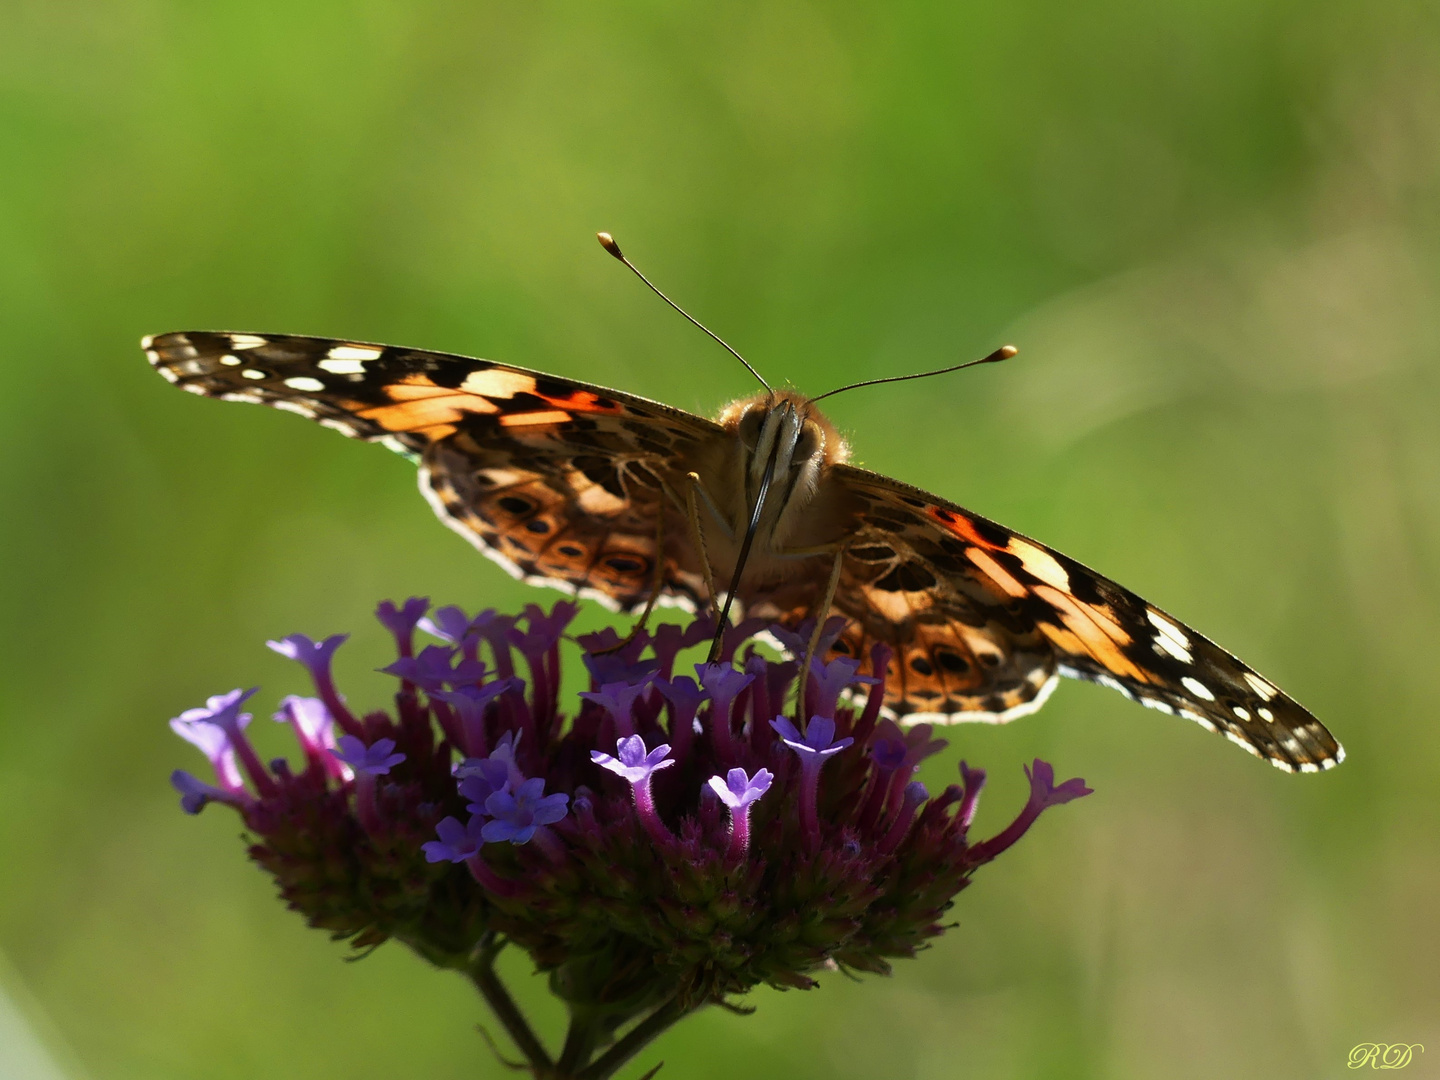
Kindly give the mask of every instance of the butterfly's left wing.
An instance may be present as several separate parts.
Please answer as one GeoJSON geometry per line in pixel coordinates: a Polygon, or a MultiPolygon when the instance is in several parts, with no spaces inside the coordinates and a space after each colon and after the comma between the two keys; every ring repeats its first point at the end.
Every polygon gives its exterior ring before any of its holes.
{"type": "Polygon", "coordinates": [[[895,648],[893,710],[952,722],[975,718],[1005,720],[1037,707],[1048,691],[1051,673],[1105,684],[1148,707],[1188,718],[1287,771],[1319,771],[1343,761],[1343,749],[1312,714],[1232,655],[1140,597],[1064,555],[931,494],[865,470],[836,465],[830,476],[852,493],[864,509],[849,544],[836,608],[852,620],[837,650],[864,658],[872,641],[883,640],[895,648]]]}
{"type": "Polygon", "coordinates": [[[420,464],[420,487],[443,521],[520,580],[562,588],[627,612],[648,600],[659,559],[662,599],[692,608],[704,595],[704,575],[685,541],[686,525],[671,496],[698,452],[725,434],[708,420],[639,397],[478,359],[428,351],[311,337],[211,332],[180,332],[145,339],[144,346],[156,371],[182,389],[218,399],[264,404],[307,417],[348,436],[386,445],[420,464]]]}

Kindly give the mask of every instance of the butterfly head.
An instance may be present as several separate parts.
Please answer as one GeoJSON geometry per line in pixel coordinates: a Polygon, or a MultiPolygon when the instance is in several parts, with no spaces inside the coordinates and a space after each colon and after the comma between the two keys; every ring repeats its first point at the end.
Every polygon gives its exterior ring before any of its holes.
{"type": "Polygon", "coordinates": [[[720,423],[737,438],[746,460],[747,485],[753,492],[773,456],[773,482],[785,493],[813,489],[825,467],[845,462],[849,456],[848,446],[835,427],[805,395],[790,390],[777,390],[734,402],[721,414],[720,423]]]}

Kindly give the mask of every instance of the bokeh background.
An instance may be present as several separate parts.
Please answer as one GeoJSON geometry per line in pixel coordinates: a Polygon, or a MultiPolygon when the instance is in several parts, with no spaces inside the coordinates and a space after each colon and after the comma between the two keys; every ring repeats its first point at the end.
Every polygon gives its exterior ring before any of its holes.
{"type": "MultiPolygon", "coordinates": [[[[262,640],[290,632],[355,632],[339,663],[351,697],[381,702],[384,641],[368,615],[382,596],[513,607],[534,598],[432,519],[403,460],[282,414],[179,395],[150,372],[136,344],[142,333],[197,327],[313,333],[453,350],[597,381],[708,414],[751,387],[744,372],[603,254],[592,233],[609,228],[643,268],[772,377],[817,393],[845,381],[929,368],[1018,344],[1012,364],[838,397],[831,411],[867,465],[946,495],[1097,566],[1234,650],[1309,705],[1347,745],[1350,760],[1327,776],[1283,776],[1218,739],[1092,686],[1066,683],[1042,713],[1003,730],[960,728],[924,777],[945,784],[962,754],[992,770],[979,831],[998,829],[1024,800],[1022,764],[1038,753],[1094,786],[1095,796],[1051,814],[960,898],[954,931],[889,979],[831,979],[811,994],[757,991],[753,1018],[707,1012],[668,1034],[626,1073],[706,1077],[1338,1078],[1358,1041],[1426,1043],[1406,1075],[1440,1077],[1440,752],[1434,701],[1440,629],[1440,25],[1434,5],[1371,0],[1166,2],[565,4],[291,0],[287,4],[6,0],[0,32],[0,1076],[25,1080],[503,1076],[473,1028],[487,1017],[467,986],[389,945],[359,964],[276,902],[223,808],[184,818],[165,777],[200,761],[164,720],[228,687],[262,682],[261,714],[302,681],[262,640]]],[[[552,1037],[560,1018],[520,962],[507,971],[552,1037]]]]}

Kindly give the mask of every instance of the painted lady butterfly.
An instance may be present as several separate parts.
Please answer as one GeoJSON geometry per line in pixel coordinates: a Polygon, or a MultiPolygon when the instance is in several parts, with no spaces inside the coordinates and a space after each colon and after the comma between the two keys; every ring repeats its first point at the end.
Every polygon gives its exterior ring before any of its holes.
{"type": "Polygon", "coordinates": [[[1287,771],[1315,772],[1343,761],[1343,750],[1317,718],[1227,652],[1129,591],[1067,557],[922,490],[847,464],[848,447],[810,399],[791,390],[766,393],[730,404],[715,422],[642,398],[492,362],[418,350],[318,338],[241,333],[179,332],[146,339],[143,347],[161,376],[195,394],[289,410],[356,438],[383,443],[419,463],[421,489],[442,520],[517,578],[587,596],[626,613],[646,605],[658,580],[661,600],[693,609],[714,602],[712,578],[745,566],[734,593],[747,614],[795,626],[822,606],[828,582],[846,626],[827,652],[866,659],[877,640],[893,648],[887,705],[906,720],[1006,722],[1040,708],[1062,675],[1102,683],[1151,708],[1188,718],[1287,771]],[[739,549],[753,536],[748,562],[739,549]]]}

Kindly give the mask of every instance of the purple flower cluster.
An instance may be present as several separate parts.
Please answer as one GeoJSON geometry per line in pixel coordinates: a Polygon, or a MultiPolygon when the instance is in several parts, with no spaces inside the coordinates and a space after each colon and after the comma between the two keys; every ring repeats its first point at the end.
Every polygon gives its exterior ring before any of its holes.
{"type": "Polygon", "coordinates": [[[720,661],[681,671],[679,654],[709,639],[714,624],[666,625],[622,643],[611,630],[579,638],[590,683],[572,714],[561,709],[561,641],[577,608],[564,600],[547,612],[530,604],[519,618],[410,601],[381,604],[377,615],[396,641],[394,711],[355,715],[335,686],[330,666],[343,634],[318,642],[297,633],[269,645],[308,668],[316,696],[285,698],[274,718],[293,729],[304,763],[262,762],[247,736],[249,689],[218,696],[170,722],[210,760],[212,781],[179,770],[171,777],[187,813],[218,801],[237,809],[254,839],[249,853],[276,879],[284,899],[319,927],[364,948],[397,937],[435,964],[468,971],[537,1069],[552,1064],[527,1029],[519,1030],[489,964],[502,941],[524,947],[584,1027],[573,1072],[608,1045],[613,1056],[639,1033],[708,1003],[724,1003],[759,984],[808,988],[821,967],[882,972],[941,932],[942,914],[976,869],[1018,840],[1044,809],[1089,793],[1080,779],[1055,785],[1052,767],[1038,759],[1029,771],[1030,797],[1019,816],[995,837],[972,843],[968,834],[985,774],[960,763],[961,782],[934,796],[913,777],[921,761],[944,747],[926,724],[903,730],[882,715],[890,651],[877,645],[864,676],[856,659],[815,660],[807,677],[805,722],[792,714],[798,662],[767,659],[749,639],[765,626],[748,623],[726,630],[720,661]],[[417,627],[441,642],[415,649],[417,627]]]}

